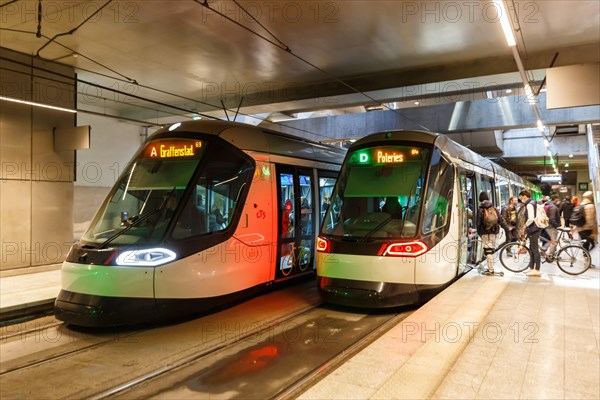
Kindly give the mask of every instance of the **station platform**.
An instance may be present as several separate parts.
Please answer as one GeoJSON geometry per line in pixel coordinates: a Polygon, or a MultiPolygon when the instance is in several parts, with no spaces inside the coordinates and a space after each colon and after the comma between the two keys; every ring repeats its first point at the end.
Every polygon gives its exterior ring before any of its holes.
{"type": "MultiPolygon", "coordinates": [[[[505,271],[504,277],[480,275],[476,270],[470,272],[302,394],[299,399],[584,399],[600,399],[600,269],[600,245],[592,253],[595,267],[578,276],[570,276],[561,272],[555,264],[542,264],[542,277],[530,277],[505,271]]],[[[0,314],[53,300],[60,288],[60,264],[38,269],[22,270],[20,274],[3,273],[0,277],[0,314]]]]}
{"type": "Polygon", "coordinates": [[[300,396],[299,399],[577,399],[600,399],[600,296],[599,245],[592,253],[593,267],[580,276],[567,276],[554,264],[542,264],[542,277],[531,277],[506,271],[503,277],[481,275],[474,269],[300,396]]]}
{"type": "Polygon", "coordinates": [[[43,309],[48,309],[53,303],[60,290],[60,272],[61,264],[52,264],[43,266],[15,269],[0,272],[0,321],[16,318],[43,309]]]}

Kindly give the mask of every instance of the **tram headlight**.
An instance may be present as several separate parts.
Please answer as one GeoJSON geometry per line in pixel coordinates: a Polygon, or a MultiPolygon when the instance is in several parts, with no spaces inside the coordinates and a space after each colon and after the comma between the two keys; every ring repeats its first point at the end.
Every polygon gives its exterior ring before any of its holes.
{"type": "Polygon", "coordinates": [[[327,253],[331,251],[330,244],[329,240],[326,239],[319,236],[317,239],[316,244],[316,248],[317,252],[320,252],[327,253]]]}
{"type": "Polygon", "coordinates": [[[156,266],[164,264],[173,260],[176,258],[176,253],[166,248],[154,248],[150,249],[131,250],[120,253],[116,260],[116,265],[127,266],[156,266]]]}
{"type": "Polygon", "coordinates": [[[427,252],[428,250],[427,246],[423,242],[419,241],[413,241],[409,242],[403,242],[393,243],[389,244],[382,254],[384,256],[409,257],[416,257],[421,255],[427,252]]]}

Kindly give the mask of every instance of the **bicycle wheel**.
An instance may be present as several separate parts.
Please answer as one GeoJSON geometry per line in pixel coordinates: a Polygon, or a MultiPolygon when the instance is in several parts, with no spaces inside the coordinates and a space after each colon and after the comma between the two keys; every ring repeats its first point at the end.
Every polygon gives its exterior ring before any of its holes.
{"type": "Polygon", "coordinates": [[[532,255],[530,249],[525,245],[518,242],[510,242],[503,245],[498,251],[501,264],[506,269],[516,273],[524,271],[529,267],[532,260],[532,255]]]}
{"type": "Polygon", "coordinates": [[[570,245],[563,248],[557,253],[556,260],[559,268],[568,275],[579,275],[591,267],[591,255],[587,250],[582,247],[574,245],[570,245]]]}

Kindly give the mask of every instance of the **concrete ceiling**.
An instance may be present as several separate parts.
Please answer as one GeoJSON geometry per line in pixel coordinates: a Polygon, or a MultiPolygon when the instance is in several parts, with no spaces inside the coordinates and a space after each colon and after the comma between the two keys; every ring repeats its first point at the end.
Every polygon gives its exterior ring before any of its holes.
{"type": "MultiPolygon", "coordinates": [[[[223,117],[223,104],[233,114],[241,104],[240,114],[258,114],[273,121],[305,115],[323,115],[363,111],[369,106],[392,103],[397,108],[442,101],[453,102],[467,95],[485,97],[488,91],[523,87],[511,50],[507,45],[498,18],[498,11],[490,0],[476,2],[371,0],[309,1],[268,0],[206,1],[202,0],[41,2],[41,21],[38,17],[38,1],[0,0],[0,46],[74,66],[79,75],[78,94],[79,108],[140,121],[189,118],[195,113],[223,117]]],[[[600,62],[600,3],[596,0],[549,0],[529,1],[509,0],[509,12],[523,62],[533,81],[540,81],[557,53],[556,66],[600,62]]]]}

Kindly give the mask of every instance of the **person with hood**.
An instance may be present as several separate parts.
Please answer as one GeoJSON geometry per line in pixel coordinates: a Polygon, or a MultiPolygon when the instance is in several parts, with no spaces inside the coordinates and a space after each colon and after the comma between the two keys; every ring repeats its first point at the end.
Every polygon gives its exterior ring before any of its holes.
{"type": "Polygon", "coordinates": [[[484,254],[487,260],[487,270],[483,274],[494,274],[494,260],[493,256],[496,246],[497,235],[499,232],[502,222],[502,218],[500,214],[489,199],[488,192],[482,191],[479,196],[479,201],[480,203],[477,215],[477,232],[482,239],[484,254]]]}

